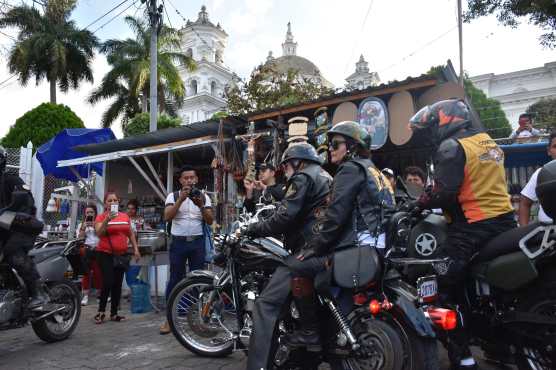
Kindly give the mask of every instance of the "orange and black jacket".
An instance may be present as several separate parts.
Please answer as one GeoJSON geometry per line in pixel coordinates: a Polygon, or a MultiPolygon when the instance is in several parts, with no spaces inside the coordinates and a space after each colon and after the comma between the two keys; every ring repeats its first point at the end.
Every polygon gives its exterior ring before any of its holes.
{"type": "Polygon", "coordinates": [[[442,208],[449,223],[473,223],[493,218],[513,211],[507,189],[504,166],[504,153],[488,134],[469,129],[460,133],[453,137],[442,142],[434,155],[435,174],[433,187],[419,201],[424,208],[442,208]]]}

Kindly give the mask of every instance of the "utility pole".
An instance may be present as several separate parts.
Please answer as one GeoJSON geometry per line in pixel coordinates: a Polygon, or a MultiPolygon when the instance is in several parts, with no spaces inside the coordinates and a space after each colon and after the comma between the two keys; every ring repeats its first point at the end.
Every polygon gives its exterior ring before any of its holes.
{"type": "Polygon", "coordinates": [[[157,38],[158,34],[162,25],[162,17],[163,5],[157,6],[157,0],[142,0],[142,2],[147,2],[147,7],[151,30],[150,49],[150,112],[149,131],[152,132],[157,130],[157,118],[158,114],[157,97],[157,55],[158,57],[157,38]]]}
{"type": "Polygon", "coordinates": [[[459,49],[460,69],[459,82],[462,87],[464,87],[464,81],[463,58],[463,54],[462,33],[462,2],[463,1],[459,0],[457,1],[458,13],[458,17],[459,49]]]}

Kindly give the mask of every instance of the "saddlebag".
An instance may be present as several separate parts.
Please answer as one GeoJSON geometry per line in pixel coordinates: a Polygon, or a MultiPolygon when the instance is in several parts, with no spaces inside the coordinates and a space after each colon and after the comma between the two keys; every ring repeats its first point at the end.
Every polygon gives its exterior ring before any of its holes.
{"type": "Polygon", "coordinates": [[[377,251],[372,246],[354,246],[336,251],[333,256],[333,277],[336,284],[342,288],[352,289],[364,286],[374,280],[380,273],[380,260],[377,251]]]}

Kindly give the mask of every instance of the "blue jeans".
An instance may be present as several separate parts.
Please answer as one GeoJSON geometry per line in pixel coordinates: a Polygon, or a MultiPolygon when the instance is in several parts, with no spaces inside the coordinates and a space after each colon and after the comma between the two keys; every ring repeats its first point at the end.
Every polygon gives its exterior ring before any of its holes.
{"type": "Polygon", "coordinates": [[[186,263],[189,262],[189,269],[190,271],[202,269],[204,265],[205,253],[204,240],[203,235],[192,241],[186,241],[185,237],[180,237],[172,236],[172,243],[169,251],[170,277],[166,290],[166,299],[168,300],[170,294],[175,285],[185,277],[186,273],[186,263]]]}

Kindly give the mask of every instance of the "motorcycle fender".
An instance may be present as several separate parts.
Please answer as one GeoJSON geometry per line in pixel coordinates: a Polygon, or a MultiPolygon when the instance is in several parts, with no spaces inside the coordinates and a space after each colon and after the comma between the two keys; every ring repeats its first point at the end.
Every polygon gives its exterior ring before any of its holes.
{"type": "Polygon", "coordinates": [[[216,272],[207,270],[196,270],[192,271],[188,274],[189,276],[202,277],[207,277],[212,279],[216,276],[216,272]]]}
{"type": "Polygon", "coordinates": [[[393,308],[397,313],[397,317],[405,322],[418,336],[432,338],[436,338],[436,335],[432,326],[422,311],[415,307],[414,301],[407,298],[412,296],[412,292],[401,292],[402,287],[400,286],[393,287],[385,286],[386,291],[389,298],[394,305],[393,308]]]}

